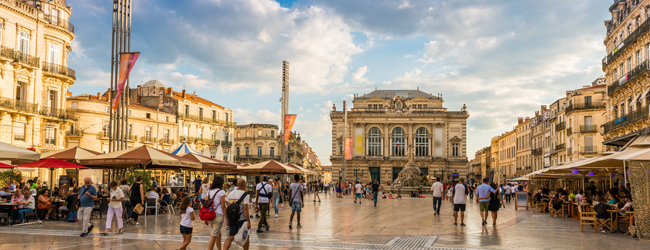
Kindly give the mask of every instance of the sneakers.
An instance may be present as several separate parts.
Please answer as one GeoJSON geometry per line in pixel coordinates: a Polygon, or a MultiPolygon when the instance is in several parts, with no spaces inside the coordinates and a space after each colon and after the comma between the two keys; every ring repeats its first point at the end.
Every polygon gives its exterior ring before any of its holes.
{"type": "Polygon", "coordinates": [[[302,228],[301,224],[299,224],[298,223],[297,228],[302,228]]]}
{"type": "Polygon", "coordinates": [[[292,223],[290,221],[289,225],[289,229],[292,229],[292,223]]]}
{"type": "Polygon", "coordinates": [[[259,233],[263,233],[264,231],[263,232],[262,228],[258,228],[256,232],[259,233]]]}
{"type": "Polygon", "coordinates": [[[462,226],[467,226],[463,223],[459,224],[462,226]]]}
{"type": "Polygon", "coordinates": [[[356,204],[357,203],[355,199],[354,203],[356,204]]]}
{"type": "Polygon", "coordinates": [[[95,226],[91,224],[88,228],[88,233],[90,233],[94,227],[95,226]]]}
{"type": "Polygon", "coordinates": [[[278,214],[275,214],[275,218],[278,218],[278,214]]]}
{"type": "Polygon", "coordinates": [[[87,235],[87,233],[81,233],[80,237],[86,237],[87,235]]]}

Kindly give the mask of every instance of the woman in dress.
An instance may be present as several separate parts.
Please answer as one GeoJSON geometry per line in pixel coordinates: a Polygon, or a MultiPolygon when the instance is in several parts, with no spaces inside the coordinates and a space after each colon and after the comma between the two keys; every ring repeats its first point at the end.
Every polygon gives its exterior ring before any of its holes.
{"type": "Polygon", "coordinates": [[[48,195],[48,193],[47,189],[42,189],[41,194],[38,198],[38,209],[47,210],[47,214],[45,216],[45,220],[48,221],[50,216],[54,210],[55,207],[51,204],[51,199],[48,195]]]}
{"type": "MultiPolygon", "coordinates": [[[[133,210],[137,204],[142,204],[140,205],[144,206],[144,193],[142,181],[142,177],[138,176],[137,178],[136,176],[136,182],[131,185],[129,189],[130,195],[131,210],[133,210]]],[[[138,213],[132,212],[131,217],[127,222],[131,221],[133,225],[137,225],[138,213]]]]}
{"type": "MultiPolygon", "coordinates": [[[[490,199],[490,203],[489,204],[488,209],[491,213],[493,221],[493,226],[496,226],[496,222],[498,215],[498,211],[501,206],[503,206],[505,210],[505,205],[501,197],[501,190],[497,189],[496,183],[492,183],[490,186],[497,191],[494,193],[490,193],[489,195],[490,199]]],[[[486,197],[484,198],[480,198],[478,199],[483,199],[488,198],[486,197]]]]}

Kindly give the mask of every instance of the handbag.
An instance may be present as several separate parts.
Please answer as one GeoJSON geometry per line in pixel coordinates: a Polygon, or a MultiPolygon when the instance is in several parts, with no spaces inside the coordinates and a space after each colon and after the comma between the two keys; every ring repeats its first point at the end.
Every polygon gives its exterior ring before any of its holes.
{"type": "Polygon", "coordinates": [[[250,235],[250,229],[247,228],[248,222],[246,221],[243,222],[242,226],[237,233],[234,238],[234,240],[238,245],[243,247],[250,235]]]}
{"type": "Polygon", "coordinates": [[[206,199],[203,203],[201,208],[199,212],[199,216],[201,220],[206,221],[212,221],[216,218],[216,214],[215,210],[213,206],[213,200],[216,195],[222,190],[218,189],[217,189],[212,198],[208,199],[206,199]]]}
{"type": "Polygon", "coordinates": [[[136,214],[140,214],[144,211],[144,207],[139,203],[134,207],[133,212],[135,212],[136,214]]]}

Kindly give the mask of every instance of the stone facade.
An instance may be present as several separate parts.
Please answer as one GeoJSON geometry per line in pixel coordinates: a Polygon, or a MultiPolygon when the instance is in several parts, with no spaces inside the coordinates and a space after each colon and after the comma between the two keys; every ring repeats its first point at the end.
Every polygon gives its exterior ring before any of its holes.
{"type": "Polygon", "coordinates": [[[526,172],[530,171],[532,163],[531,145],[532,141],[531,124],[531,120],[528,116],[525,119],[520,117],[518,120],[518,124],[515,128],[516,134],[516,165],[514,172],[514,176],[519,176],[526,172]]]}
{"type": "Polygon", "coordinates": [[[333,107],[330,116],[332,123],[332,155],[330,159],[332,163],[333,180],[356,181],[355,175],[360,181],[367,182],[377,180],[384,184],[392,182],[407,162],[407,148],[413,148],[415,155],[415,163],[428,178],[440,177],[446,181],[467,176],[466,135],[466,125],[469,114],[464,107],[459,111],[448,111],[443,105],[442,96],[426,93],[419,90],[376,90],[364,95],[355,95],[352,108],[347,115],[348,136],[356,140],[353,158],[347,161],[346,179],[342,180],[342,167],[344,135],[344,112],[333,107]]]}
{"type": "Polygon", "coordinates": [[[62,1],[39,2],[40,8],[34,8],[34,1],[0,1],[0,78],[0,141],[24,148],[32,148],[38,152],[45,152],[64,148],[64,134],[73,122],[67,114],[65,108],[65,102],[68,88],[76,81],[75,72],[67,66],[67,55],[71,48],[71,42],[74,38],[74,26],[68,22],[72,9],[62,1]]]}
{"type": "MultiPolygon", "coordinates": [[[[498,156],[499,157],[498,164],[496,167],[493,179],[494,182],[499,183],[511,178],[514,177],[517,163],[516,159],[517,141],[517,134],[515,129],[504,133],[497,138],[496,142],[498,151],[499,151],[498,156]]],[[[494,152],[494,146],[493,149],[494,152]]]]}
{"type": "Polygon", "coordinates": [[[277,125],[267,124],[247,124],[245,125],[238,125],[235,130],[234,148],[235,148],[234,156],[237,163],[248,163],[253,164],[269,160],[273,160],[280,161],[281,155],[280,151],[281,149],[278,134],[279,129],[277,125]]]}
{"type": "Polygon", "coordinates": [[[648,78],[650,69],[650,7],[650,1],[617,1],[609,9],[612,15],[611,20],[605,20],[606,36],[604,43],[608,55],[602,61],[602,69],[605,73],[608,101],[607,99],[606,121],[603,125],[605,144],[614,148],[623,146],[633,138],[638,131],[650,125],[648,105],[650,101],[650,78],[648,78]]]}

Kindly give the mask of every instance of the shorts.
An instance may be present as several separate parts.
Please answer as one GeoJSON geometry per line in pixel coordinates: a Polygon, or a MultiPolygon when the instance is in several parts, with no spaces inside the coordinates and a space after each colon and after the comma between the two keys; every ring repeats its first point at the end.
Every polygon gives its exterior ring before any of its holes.
{"type": "Polygon", "coordinates": [[[361,193],[356,193],[356,197],[355,195],[356,198],[361,198],[361,193]]]}
{"type": "Polygon", "coordinates": [[[229,236],[236,236],[238,232],[243,225],[246,220],[242,220],[234,222],[232,221],[228,221],[229,229],[229,236]]]}
{"type": "Polygon", "coordinates": [[[486,202],[479,202],[480,211],[482,212],[484,211],[488,211],[489,207],[489,203],[491,202],[488,201],[484,201],[486,202]]]}
{"type": "Polygon", "coordinates": [[[293,201],[291,205],[292,209],[292,213],[297,212],[297,213],[301,213],[301,202],[297,202],[293,201]]]}
{"type": "Polygon", "coordinates": [[[221,233],[222,226],[224,221],[224,215],[218,214],[216,214],[216,216],[213,221],[208,221],[208,223],[211,229],[212,229],[211,234],[211,236],[215,236],[216,237],[220,235],[221,233]]]}
{"type": "Polygon", "coordinates": [[[191,227],[186,227],[181,225],[180,228],[180,233],[183,234],[192,234],[193,230],[193,228],[191,227]]]}
{"type": "Polygon", "coordinates": [[[456,212],[460,211],[464,212],[466,208],[466,204],[454,204],[453,211],[456,212]]]}

